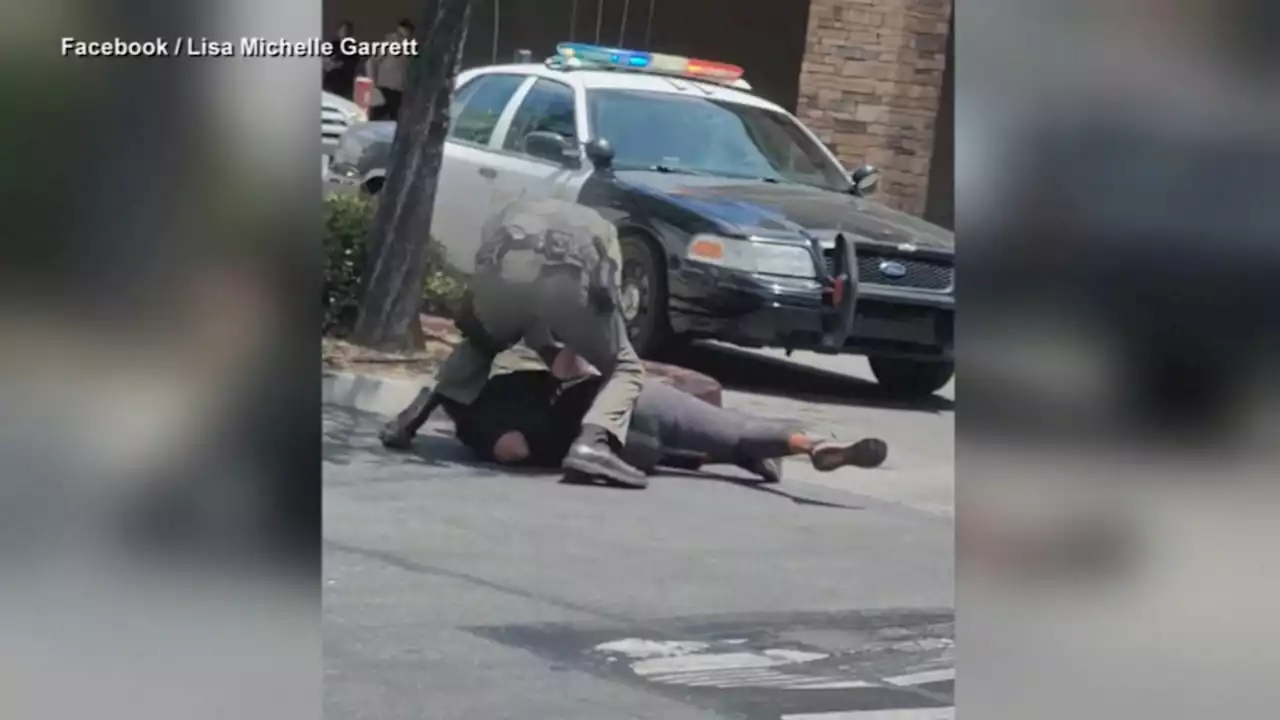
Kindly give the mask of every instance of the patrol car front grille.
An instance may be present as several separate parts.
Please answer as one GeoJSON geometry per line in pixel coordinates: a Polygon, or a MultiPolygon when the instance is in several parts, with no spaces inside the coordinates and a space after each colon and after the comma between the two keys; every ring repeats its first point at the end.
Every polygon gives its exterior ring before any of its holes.
{"type": "MultiPolygon", "coordinates": [[[[859,282],[876,285],[941,291],[951,289],[954,281],[954,267],[933,261],[899,256],[891,256],[869,253],[865,249],[859,248],[857,261],[859,282]],[[881,271],[881,265],[886,262],[894,262],[900,264],[906,272],[900,277],[892,277],[881,271]]],[[[829,250],[823,253],[828,272],[833,272],[833,251],[829,250]]]]}

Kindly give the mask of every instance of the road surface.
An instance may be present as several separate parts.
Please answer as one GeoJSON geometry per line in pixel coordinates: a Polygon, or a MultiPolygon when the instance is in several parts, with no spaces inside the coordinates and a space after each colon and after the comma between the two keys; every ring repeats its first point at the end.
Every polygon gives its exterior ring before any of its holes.
{"type": "Polygon", "coordinates": [[[325,409],[325,712],[330,720],[528,720],[686,720],[714,718],[757,720],[936,720],[953,717],[953,388],[914,408],[888,402],[878,391],[862,358],[804,356],[700,346],[681,361],[726,382],[725,405],[766,415],[804,420],[816,429],[848,437],[876,434],[890,443],[890,458],[883,469],[818,475],[801,460],[788,461],[782,485],[754,489],[737,473],[659,476],[646,492],[558,485],[556,475],[512,473],[470,463],[442,420],[425,428],[414,455],[384,453],[374,436],[381,419],[337,408],[325,409]]]}

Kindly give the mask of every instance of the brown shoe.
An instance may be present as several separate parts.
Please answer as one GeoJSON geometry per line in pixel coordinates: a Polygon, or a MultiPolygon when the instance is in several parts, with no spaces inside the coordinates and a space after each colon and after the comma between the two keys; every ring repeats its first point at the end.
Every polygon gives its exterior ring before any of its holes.
{"type": "Polygon", "coordinates": [[[849,465],[867,469],[879,467],[887,457],[887,445],[883,440],[875,438],[866,438],[851,444],[844,444],[828,441],[822,441],[811,451],[810,457],[813,466],[817,471],[828,472],[849,465]]]}

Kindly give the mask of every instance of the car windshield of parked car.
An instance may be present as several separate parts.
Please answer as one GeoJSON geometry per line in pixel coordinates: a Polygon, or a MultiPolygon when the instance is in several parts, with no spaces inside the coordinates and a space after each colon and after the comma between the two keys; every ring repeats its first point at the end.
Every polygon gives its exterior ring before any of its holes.
{"type": "Polygon", "coordinates": [[[657,169],[661,171],[806,184],[844,193],[851,185],[848,177],[804,131],[795,120],[785,114],[763,108],[702,97],[658,92],[600,88],[587,94],[593,134],[610,142],[615,152],[615,169],[657,169]]]}

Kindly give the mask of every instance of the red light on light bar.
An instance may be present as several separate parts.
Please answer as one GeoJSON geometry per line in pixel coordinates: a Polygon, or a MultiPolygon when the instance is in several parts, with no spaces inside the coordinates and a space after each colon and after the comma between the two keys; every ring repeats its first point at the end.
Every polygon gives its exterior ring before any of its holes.
{"type": "Polygon", "coordinates": [[[686,75],[721,79],[732,81],[740,79],[744,73],[744,69],[735,65],[702,60],[690,59],[687,64],[685,71],[686,75]]]}

